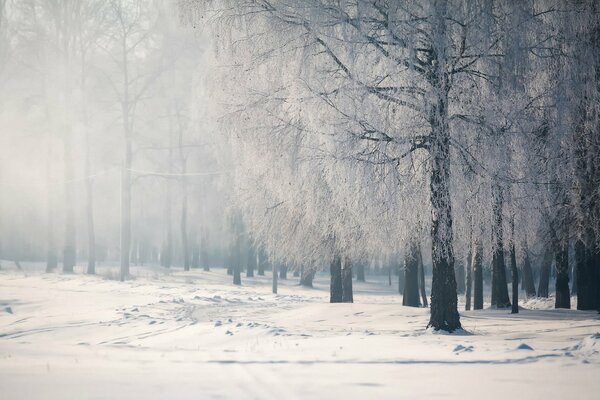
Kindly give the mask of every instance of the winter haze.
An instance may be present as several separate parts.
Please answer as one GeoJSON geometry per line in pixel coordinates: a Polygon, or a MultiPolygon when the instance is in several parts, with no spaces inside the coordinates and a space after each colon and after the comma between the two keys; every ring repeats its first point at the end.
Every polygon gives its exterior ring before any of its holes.
{"type": "Polygon", "coordinates": [[[600,393],[600,4],[591,0],[0,0],[0,399],[281,399],[552,398],[599,399],[600,393]]]}

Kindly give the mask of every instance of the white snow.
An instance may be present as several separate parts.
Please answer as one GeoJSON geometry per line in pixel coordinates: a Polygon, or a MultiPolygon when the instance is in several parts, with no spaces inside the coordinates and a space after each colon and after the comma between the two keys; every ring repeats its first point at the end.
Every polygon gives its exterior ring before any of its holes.
{"type": "Polygon", "coordinates": [[[355,304],[328,304],[327,275],[317,276],[314,289],[300,288],[295,277],[280,282],[279,295],[271,294],[270,275],[243,280],[243,286],[234,288],[224,270],[187,272],[150,267],[133,267],[136,279],[122,283],[106,278],[117,275],[111,267],[100,267],[98,276],[83,275],[80,267],[75,275],[43,274],[41,265],[23,263],[23,272],[3,265],[0,275],[0,398],[5,399],[86,399],[122,398],[225,399],[322,399],[507,398],[516,397],[530,399],[559,397],[597,400],[600,389],[600,321],[598,313],[572,310],[524,309],[516,316],[503,309],[461,312],[463,331],[451,335],[427,330],[428,310],[401,306],[401,297],[380,278],[367,276],[371,283],[355,283],[355,304]]]}

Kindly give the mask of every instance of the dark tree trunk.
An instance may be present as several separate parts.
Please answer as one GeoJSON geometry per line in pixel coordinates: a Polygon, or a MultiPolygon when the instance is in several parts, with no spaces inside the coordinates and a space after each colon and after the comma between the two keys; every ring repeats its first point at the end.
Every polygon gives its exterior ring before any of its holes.
{"type": "Polygon", "coordinates": [[[243,268],[243,263],[242,244],[243,236],[241,230],[241,223],[238,216],[235,222],[234,233],[235,231],[235,249],[234,253],[233,274],[233,285],[241,285],[241,272],[243,268]]]}
{"type": "Polygon", "coordinates": [[[555,308],[562,308],[571,309],[570,301],[569,280],[568,271],[569,273],[568,250],[568,245],[557,245],[555,252],[555,260],[557,273],[556,278],[556,287],[555,308]]]}
{"type": "Polygon", "coordinates": [[[257,262],[257,258],[256,253],[253,246],[250,244],[248,244],[247,261],[247,269],[246,273],[247,277],[254,277],[254,269],[256,268],[257,262]]]}
{"type": "Polygon", "coordinates": [[[432,105],[429,117],[429,121],[431,128],[430,138],[428,147],[431,165],[430,180],[430,195],[432,222],[431,226],[432,256],[431,316],[428,326],[436,330],[444,330],[450,332],[461,328],[460,319],[457,307],[457,295],[454,268],[452,213],[449,187],[450,183],[450,133],[448,123],[448,93],[450,89],[450,84],[448,74],[449,67],[445,53],[447,37],[446,27],[447,19],[447,7],[445,3],[441,3],[434,8],[433,21],[433,32],[432,39],[434,44],[433,59],[430,81],[435,98],[432,105]]]}
{"type": "Polygon", "coordinates": [[[467,259],[466,261],[467,265],[466,274],[466,281],[465,302],[465,310],[469,311],[471,309],[472,287],[472,280],[473,282],[472,273],[472,239],[470,239],[468,244],[469,248],[467,255],[467,259]]]}
{"type": "Polygon", "coordinates": [[[356,267],[356,277],[357,281],[361,282],[365,282],[365,266],[363,262],[360,262],[356,267]]]}
{"type": "MultiPolygon", "coordinates": [[[[181,232],[183,264],[184,264],[184,271],[190,271],[190,256],[188,244],[188,234],[187,230],[188,208],[187,183],[185,175],[182,179],[182,204],[180,226],[181,232]]],[[[186,168],[184,163],[183,171],[185,174],[186,168]]]]}
{"type": "Polygon", "coordinates": [[[523,285],[525,292],[527,298],[535,297],[536,293],[532,268],[527,244],[525,242],[524,247],[523,273],[523,277],[522,279],[523,285]]]}
{"type": "Polygon", "coordinates": [[[300,271],[298,269],[296,265],[295,265],[293,269],[293,277],[299,277],[300,275],[300,271]]]}
{"type": "Polygon", "coordinates": [[[500,308],[508,308],[511,304],[508,293],[506,274],[506,268],[504,254],[503,227],[503,217],[502,213],[503,205],[503,196],[502,189],[495,183],[492,189],[494,198],[493,203],[493,212],[494,218],[493,235],[494,247],[492,271],[492,284],[491,305],[500,308]]]}
{"type": "Polygon", "coordinates": [[[280,272],[279,277],[280,279],[285,280],[287,279],[287,271],[288,269],[287,264],[282,264],[280,267],[280,272]]]}
{"type": "Polygon", "coordinates": [[[547,298],[549,295],[549,284],[551,272],[552,260],[552,255],[551,251],[547,249],[544,254],[544,255],[540,271],[540,276],[538,288],[537,296],[547,298]]]}
{"type": "Polygon", "coordinates": [[[330,286],[330,303],[338,303],[342,302],[343,298],[341,260],[339,256],[335,256],[330,265],[330,273],[331,277],[330,286]]]}
{"type": "Polygon", "coordinates": [[[457,282],[457,293],[460,294],[464,294],[465,292],[465,270],[463,262],[459,263],[456,269],[455,275],[457,282]]]}
{"type": "Polygon", "coordinates": [[[306,287],[312,288],[313,286],[313,280],[316,273],[316,270],[313,268],[303,268],[302,273],[300,278],[300,282],[301,286],[306,287]]]}
{"type": "Polygon", "coordinates": [[[477,239],[475,245],[475,252],[473,262],[473,267],[474,289],[473,309],[476,310],[483,309],[483,303],[484,305],[483,296],[483,245],[481,239],[477,239]]]}
{"type": "Polygon", "coordinates": [[[267,263],[267,260],[266,255],[263,249],[261,248],[258,253],[258,269],[257,273],[260,277],[265,275],[265,267],[267,263]]]}
{"type": "Polygon", "coordinates": [[[403,302],[403,306],[420,307],[419,296],[419,267],[416,244],[412,241],[409,245],[405,254],[404,267],[404,279],[403,302]]]}
{"type": "MultiPolygon", "coordinates": [[[[392,286],[392,265],[390,264],[387,269],[388,271],[388,285],[391,286],[392,286]]],[[[400,294],[401,293],[401,289],[399,289],[400,294]]],[[[401,287],[401,285],[398,286],[401,287]]]]}
{"type": "Polygon", "coordinates": [[[421,296],[422,303],[423,307],[429,307],[428,303],[425,282],[425,277],[424,266],[422,258],[422,253],[420,244],[417,244],[417,256],[419,272],[419,284],[421,296]]]}
{"type": "Polygon", "coordinates": [[[353,303],[353,287],[352,281],[353,277],[352,264],[349,258],[346,258],[344,263],[342,267],[342,302],[347,303],[353,303]]]}
{"type": "Polygon", "coordinates": [[[512,279],[512,306],[511,313],[518,313],[518,304],[519,282],[518,271],[517,267],[516,258],[516,252],[514,242],[511,243],[510,252],[511,273],[512,279]]]}
{"type": "MultiPolygon", "coordinates": [[[[600,291],[599,279],[600,255],[594,246],[587,246],[584,242],[579,240],[575,243],[576,277],[578,285],[577,296],[577,310],[594,310],[600,308],[600,300],[597,298],[600,291]]],[[[592,236],[588,235],[588,240],[592,236]]]]}
{"type": "Polygon", "coordinates": [[[572,263],[571,270],[571,293],[572,295],[576,295],[577,293],[577,271],[576,267],[577,263],[575,262],[576,263],[572,263]]]}

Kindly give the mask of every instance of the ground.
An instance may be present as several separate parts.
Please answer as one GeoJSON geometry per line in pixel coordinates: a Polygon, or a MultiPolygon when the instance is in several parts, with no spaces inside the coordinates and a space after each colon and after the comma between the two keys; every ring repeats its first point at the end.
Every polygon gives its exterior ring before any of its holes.
{"type": "Polygon", "coordinates": [[[314,289],[299,288],[295,278],[280,282],[279,295],[271,295],[270,276],[244,279],[242,286],[234,288],[224,270],[183,272],[179,269],[169,271],[155,267],[134,267],[135,280],[118,283],[114,267],[100,267],[98,276],[84,275],[80,266],[74,275],[44,274],[41,265],[24,263],[21,271],[3,261],[0,273],[0,395],[1,399],[104,399],[109,398],[172,399],[360,399],[469,398],[488,399],[517,397],[530,399],[557,398],[597,399],[600,395],[600,319],[598,313],[550,309],[552,300],[524,302],[518,316],[503,310],[461,311],[462,331],[451,335],[427,331],[428,309],[403,307],[400,296],[382,278],[366,276],[370,282],[355,284],[355,304],[328,304],[327,276],[317,276],[314,289]]]}

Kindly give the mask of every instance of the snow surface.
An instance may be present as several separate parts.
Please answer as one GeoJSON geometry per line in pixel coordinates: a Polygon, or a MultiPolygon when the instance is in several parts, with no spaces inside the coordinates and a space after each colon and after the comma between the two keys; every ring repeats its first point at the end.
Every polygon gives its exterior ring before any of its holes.
{"type": "MultiPolygon", "coordinates": [[[[223,270],[186,272],[152,267],[133,267],[136,279],[122,283],[111,279],[117,275],[114,267],[100,267],[98,276],[83,275],[81,266],[75,275],[43,274],[41,265],[23,263],[23,271],[3,263],[0,273],[0,399],[103,399],[108,398],[171,399],[336,399],[469,398],[488,399],[517,397],[529,399],[556,398],[599,399],[600,387],[600,319],[597,313],[572,310],[524,309],[516,316],[503,309],[461,312],[464,331],[450,335],[425,329],[429,310],[401,306],[401,297],[379,277],[367,276],[369,283],[355,283],[355,304],[328,304],[327,276],[317,276],[315,290],[298,287],[296,277],[280,282],[279,295],[270,294],[270,276],[244,279],[242,287],[234,287],[223,270]]],[[[524,307],[550,308],[553,299],[524,302],[524,307]]]]}

